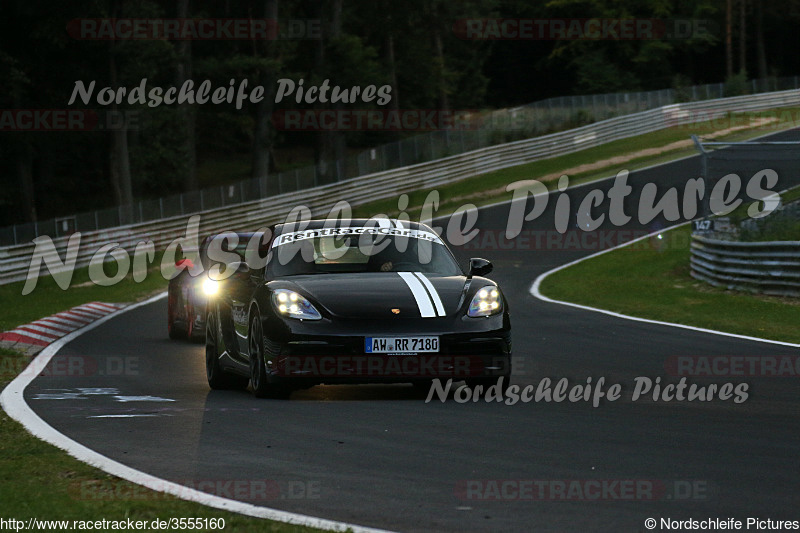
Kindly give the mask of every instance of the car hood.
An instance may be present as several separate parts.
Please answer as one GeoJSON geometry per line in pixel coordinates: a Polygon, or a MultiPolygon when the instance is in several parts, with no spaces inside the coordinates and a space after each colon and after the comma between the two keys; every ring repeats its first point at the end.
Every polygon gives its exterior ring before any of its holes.
{"type": "Polygon", "coordinates": [[[453,315],[461,305],[466,281],[465,276],[445,276],[427,273],[398,272],[376,273],[372,272],[305,276],[293,276],[290,281],[310,298],[315,305],[319,304],[334,316],[364,319],[382,318],[396,315],[400,318],[430,318],[453,315]]]}

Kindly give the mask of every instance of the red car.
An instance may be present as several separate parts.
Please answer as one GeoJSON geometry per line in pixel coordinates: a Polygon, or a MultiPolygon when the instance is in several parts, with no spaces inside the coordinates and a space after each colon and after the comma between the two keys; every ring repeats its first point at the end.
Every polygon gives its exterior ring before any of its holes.
{"type": "MultiPolygon", "coordinates": [[[[211,281],[206,275],[212,263],[208,257],[208,247],[215,236],[209,236],[203,242],[197,254],[191,254],[187,257],[176,262],[176,266],[186,266],[181,273],[169,282],[168,295],[168,334],[171,339],[187,339],[198,342],[202,341],[205,337],[206,307],[209,291],[216,291],[217,284],[211,281]],[[194,261],[199,261],[203,266],[203,273],[193,277],[190,272],[194,261]]],[[[239,237],[238,245],[229,251],[237,253],[243,257],[247,244],[253,233],[237,233],[239,237]]]]}

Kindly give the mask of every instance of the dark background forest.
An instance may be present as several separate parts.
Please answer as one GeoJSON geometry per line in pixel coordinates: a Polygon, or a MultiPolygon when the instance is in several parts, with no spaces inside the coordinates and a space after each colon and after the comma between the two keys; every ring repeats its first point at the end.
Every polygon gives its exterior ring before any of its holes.
{"type": "MultiPolygon", "coordinates": [[[[324,79],[341,86],[391,85],[393,109],[489,109],[520,105],[555,96],[661,89],[696,84],[800,74],[800,0],[555,0],[542,2],[515,0],[287,0],[213,1],[84,0],[57,2],[11,0],[2,2],[0,41],[0,109],[65,109],[67,104],[77,80],[96,80],[98,87],[135,87],[145,77],[149,86],[179,86],[185,79],[212,80],[214,86],[227,86],[232,78],[274,90],[278,79],[289,78],[319,85],[324,79]],[[321,21],[321,39],[233,40],[78,40],[67,33],[68,22],[81,17],[260,18],[321,21]],[[710,31],[687,39],[599,40],[464,40],[453,29],[459,19],[488,18],[629,18],[708,20],[710,31]]],[[[400,133],[378,132],[321,133],[276,131],[269,118],[280,107],[303,107],[292,100],[276,105],[270,94],[259,104],[247,104],[239,111],[232,105],[159,106],[139,109],[140,126],[129,131],[41,132],[0,131],[0,225],[33,221],[151,198],[250,177],[268,176],[280,171],[342,157],[351,151],[399,139],[400,133]]],[[[138,110],[124,102],[120,110],[138,110]]]]}

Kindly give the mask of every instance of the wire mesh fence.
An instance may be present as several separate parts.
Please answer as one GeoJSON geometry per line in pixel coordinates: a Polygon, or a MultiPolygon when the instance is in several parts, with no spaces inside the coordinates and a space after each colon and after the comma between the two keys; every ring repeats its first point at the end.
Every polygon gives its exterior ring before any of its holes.
{"type": "MultiPolygon", "coordinates": [[[[78,231],[91,231],[156,220],[237,204],[247,201],[306,189],[351,178],[431,161],[487,147],[537,136],[680,102],[710,100],[727,96],[725,84],[719,83],[653,91],[602,94],[550,98],[522,106],[479,114],[477,127],[466,129],[458,127],[414,135],[398,141],[370,148],[342,160],[327,161],[266,176],[154,199],[144,199],[131,206],[120,206],[30,223],[0,227],[0,245],[5,246],[29,242],[39,235],[62,236],[78,231]]],[[[800,88],[800,76],[751,80],[747,88],[752,94],[800,88]]]]}

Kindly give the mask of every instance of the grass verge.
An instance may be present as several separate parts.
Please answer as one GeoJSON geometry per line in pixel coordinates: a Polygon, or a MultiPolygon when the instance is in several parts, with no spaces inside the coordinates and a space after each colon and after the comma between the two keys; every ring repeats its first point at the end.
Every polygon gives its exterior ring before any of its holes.
{"type": "Polygon", "coordinates": [[[798,299],[756,295],[717,288],[691,278],[689,271],[689,246],[691,229],[688,224],[662,233],[662,239],[647,239],[581,262],[550,275],[541,284],[540,291],[549,298],[576,303],[639,317],[800,344],[800,333],[796,326],[800,319],[800,303],[798,299]]]}
{"type": "MultiPolygon", "coordinates": [[[[106,287],[97,285],[91,281],[87,268],[76,269],[71,282],[67,290],[61,289],[50,275],[41,275],[34,290],[29,294],[22,297],[23,281],[0,286],[0,302],[17,302],[17,305],[0,306],[0,331],[7,331],[16,326],[92,301],[101,301],[109,303],[120,303],[137,301],[158,292],[166,290],[168,282],[161,274],[160,263],[162,254],[158,253],[145,279],[139,283],[134,281],[130,272],[118,283],[106,287]]],[[[107,263],[104,267],[107,276],[116,275],[116,267],[111,263],[107,263]]],[[[43,265],[42,272],[46,273],[47,269],[43,265]]]]}
{"type": "MultiPolygon", "coordinates": [[[[0,517],[7,519],[27,520],[31,518],[46,520],[124,520],[128,518],[150,522],[156,519],[184,518],[225,519],[224,531],[305,533],[319,530],[248,517],[215,509],[149,490],[107,474],[75,459],[55,447],[32,436],[18,423],[0,410],[0,457],[5,458],[0,463],[0,517]]],[[[0,389],[4,388],[13,377],[27,365],[28,358],[13,351],[0,349],[0,389]]]]}
{"type": "MultiPolygon", "coordinates": [[[[547,280],[547,292],[551,297],[595,305],[600,301],[610,301],[603,307],[641,316],[652,311],[654,318],[728,330],[748,326],[742,333],[799,342],[800,335],[789,335],[800,316],[800,306],[789,306],[774,299],[735,294],[706,287],[698,288],[688,275],[688,251],[652,249],[613,252],[558,273],[547,280]],[[662,291],[652,309],[645,309],[637,299],[625,299],[626,293],[635,296],[641,290],[620,292],[617,287],[631,285],[631,270],[641,278],[636,281],[662,291]],[[587,268],[598,282],[585,285],[567,279],[580,268],[587,268]],[[758,324],[746,324],[745,317],[761,312],[767,318],[758,324]],[[675,319],[673,309],[681,309],[685,319],[675,319]],[[666,276],[670,283],[656,283],[656,276],[666,276]],[[630,259],[641,262],[640,267],[632,269],[630,259]],[[615,274],[624,273],[622,281],[615,274]]],[[[171,498],[110,476],[71,457],[56,448],[33,437],[4,413],[0,411],[0,456],[14,459],[0,462],[0,515],[4,517],[70,520],[123,519],[148,520],[176,517],[222,518],[237,531],[307,532],[313,529],[246,517],[171,498]],[[99,483],[114,490],[99,497],[81,498],[81,487],[94,487],[99,483]],[[119,498],[114,494],[136,494],[137,498],[119,498]]],[[[524,179],[537,179],[582,165],[622,157],[625,169],[632,170],[693,155],[695,149],[683,147],[668,148],[671,144],[687,139],[690,134],[708,135],[721,129],[717,120],[689,127],[677,127],[606,144],[579,152],[481,175],[439,189],[441,201],[438,214],[445,214],[466,203],[481,205],[511,199],[504,189],[507,184],[524,179]],[[645,149],[667,147],[657,153],[639,157],[625,157],[645,149]]],[[[61,290],[49,276],[40,278],[38,287],[24,299],[24,305],[0,306],[0,331],[91,301],[131,302],[165,289],[167,283],[154,267],[143,282],[135,283],[130,276],[110,287],[100,287],[90,282],[87,269],[78,269],[69,290],[61,290]]],[[[0,349],[0,390],[27,365],[28,358],[12,351],[0,349]]],[[[622,167],[620,162],[570,174],[572,184],[603,178],[622,167]]],[[[355,208],[356,216],[371,216],[377,213],[397,214],[397,199],[391,198],[355,208]]],[[[0,286],[0,301],[20,302],[23,282],[0,286]]],[[[794,127],[794,110],[781,110],[778,121],[770,125],[770,131],[794,127]]],[[[765,134],[763,127],[755,127],[722,137],[726,140],[741,140],[765,134]]],[[[421,206],[430,191],[422,190],[410,195],[410,206],[421,206]]],[[[412,216],[421,212],[418,207],[406,211],[412,216]]],[[[727,122],[732,123],[741,115],[730,115],[727,122]]],[[[585,283],[587,273],[578,274],[585,283]]]]}
{"type": "MultiPolygon", "coordinates": [[[[32,436],[22,426],[0,410],[0,469],[0,517],[22,520],[33,518],[48,520],[122,520],[128,518],[150,522],[155,519],[183,518],[224,519],[227,531],[304,533],[319,530],[249,517],[222,511],[149,490],[107,474],[75,459],[59,449],[32,436]]],[[[23,282],[0,286],[0,301],[25,304],[0,306],[0,330],[8,330],[18,325],[91,301],[132,302],[166,289],[167,281],[160,275],[160,255],[142,283],[135,283],[130,274],[114,286],[102,287],[90,282],[88,268],[76,269],[70,289],[62,290],[50,276],[43,276],[32,293],[21,297],[23,282]]],[[[30,358],[15,351],[0,348],[0,391],[29,364],[30,358]]],[[[115,273],[107,268],[108,276],[115,273]]]]}
{"type": "MultiPolygon", "coordinates": [[[[689,125],[672,127],[634,137],[623,139],[573,153],[524,164],[480,175],[437,188],[440,195],[440,205],[436,215],[449,214],[462,205],[472,203],[478,206],[510,200],[512,195],[504,190],[507,185],[516,181],[538,179],[551,189],[555,188],[557,176],[567,172],[572,185],[606,178],[623,169],[631,171],[654,165],[661,164],[697,154],[696,148],[686,143],[692,134],[702,137],[714,136],[715,141],[741,141],[797,127],[797,118],[800,108],[780,108],[757,113],[730,113],[724,118],[699,122],[689,125]],[[768,123],[746,127],[750,120],[766,119],[775,119],[768,123]],[[595,168],[574,172],[581,166],[595,168]],[[720,135],[720,131],[733,130],[729,133],[720,135]]],[[[353,208],[355,216],[368,217],[382,212],[391,216],[398,214],[397,198],[387,198],[353,208]]],[[[409,194],[409,209],[405,210],[413,218],[419,215],[425,199],[433,189],[422,189],[409,194]]]]}

